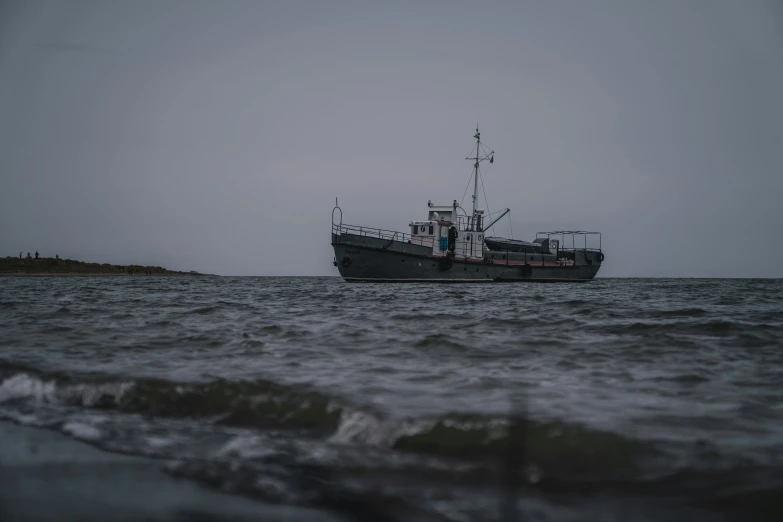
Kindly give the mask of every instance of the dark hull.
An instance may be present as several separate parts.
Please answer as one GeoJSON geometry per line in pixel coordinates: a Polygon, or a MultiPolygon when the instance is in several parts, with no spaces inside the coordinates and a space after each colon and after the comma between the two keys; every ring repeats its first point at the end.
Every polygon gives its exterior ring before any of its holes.
{"type": "Polygon", "coordinates": [[[448,283],[467,282],[471,283],[508,282],[585,282],[593,279],[600,268],[600,263],[569,266],[543,266],[541,262],[531,262],[526,266],[522,264],[507,264],[487,259],[483,260],[446,259],[429,255],[430,249],[414,245],[358,236],[343,236],[333,235],[332,242],[335,252],[335,262],[341,276],[348,282],[431,282],[448,283]]]}

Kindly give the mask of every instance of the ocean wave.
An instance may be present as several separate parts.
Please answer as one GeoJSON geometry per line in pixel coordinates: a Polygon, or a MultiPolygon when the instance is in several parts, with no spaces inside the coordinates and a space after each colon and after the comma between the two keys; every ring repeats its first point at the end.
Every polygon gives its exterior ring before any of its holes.
{"type": "Polygon", "coordinates": [[[183,383],[154,379],[99,379],[76,382],[67,377],[25,372],[9,375],[0,382],[0,405],[23,402],[27,405],[58,405],[111,410],[155,416],[199,419],[221,424],[245,427],[276,428],[306,428],[317,432],[332,433],[337,429],[341,408],[330,398],[321,394],[263,380],[247,381],[233,381],[219,380],[202,383],[183,383]]]}
{"type": "Polygon", "coordinates": [[[689,318],[697,318],[701,315],[693,310],[690,315],[683,315],[676,313],[664,316],[656,315],[657,318],[667,317],[681,320],[674,323],[670,322],[659,322],[654,319],[644,322],[640,321],[624,324],[618,324],[606,327],[602,326],[597,328],[603,332],[618,335],[640,335],[647,336],[658,332],[664,334],[713,336],[738,335],[748,332],[752,332],[771,327],[756,324],[752,325],[740,322],[719,319],[703,320],[689,320],[689,318]]]}
{"type": "Polygon", "coordinates": [[[654,317],[701,317],[707,315],[707,311],[700,308],[682,308],[684,309],[661,310],[656,310],[645,313],[647,316],[654,317]]]}
{"type": "Polygon", "coordinates": [[[469,347],[457,341],[449,334],[442,333],[440,334],[431,334],[425,336],[415,343],[415,347],[419,348],[436,347],[465,350],[469,347]]]}
{"type": "Polygon", "coordinates": [[[433,457],[455,458],[462,461],[476,461],[492,462],[506,457],[516,444],[521,444],[532,465],[545,477],[574,477],[574,473],[586,476],[600,475],[606,477],[614,474],[625,475],[638,469],[639,460],[662,455],[653,444],[606,431],[592,429],[578,424],[559,422],[548,422],[515,417],[462,414],[449,414],[431,418],[385,419],[367,412],[344,409],[338,428],[330,440],[337,443],[379,446],[399,451],[433,457]],[[521,422],[524,427],[521,434],[514,429],[521,422]]]}
{"type": "Polygon", "coordinates": [[[592,429],[577,424],[473,415],[449,415],[438,418],[426,429],[399,435],[392,444],[394,449],[466,459],[498,458],[507,454],[511,449],[512,444],[522,444],[531,461],[546,474],[590,473],[600,470],[603,475],[609,472],[636,469],[637,459],[654,456],[659,453],[652,444],[629,438],[610,432],[592,429]],[[523,425],[522,432],[514,436],[510,428],[512,422],[523,425]]]}
{"type": "MultiPolygon", "coordinates": [[[[60,405],[158,417],[197,419],[202,422],[247,428],[274,429],[294,428],[308,430],[311,434],[326,436],[332,443],[371,446],[441,457],[455,457],[462,460],[491,459],[502,456],[511,442],[509,417],[466,414],[453,414],[424,418],[393,418],[359,408],[348,407],[332,397],[310,390],[263,380],[243,381],[177,382],[154,379],[115,379],[105,378],[76,380],[60,376],[20,372],[6,377],[0,383],[0,408],[19,403],[27,407],[39,405],[60,405]]],[[[656,453],[654,448],[648,444],[609,432],[591,429],[575,424],[526,419],[524,443],[540,468],[546,473],[582,472],[633,467],[635,459],[656,453]]],[[[241,448],[226,448],[231,452],[241,448]]]]}

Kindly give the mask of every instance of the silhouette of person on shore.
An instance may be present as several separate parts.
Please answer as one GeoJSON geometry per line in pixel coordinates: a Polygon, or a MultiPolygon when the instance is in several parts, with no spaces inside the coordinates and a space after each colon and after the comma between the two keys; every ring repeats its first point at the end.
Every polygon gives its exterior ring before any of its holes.
{"type": "Polygon", "coordinates": [[[55,259],[59,260],[59,255],[56,255],[55,259]]]}
{"type": "Polygon", "coordinates": [[[29,251],[27,254],[27,259],[31,259],[32,256],[31,255],[29,251]]]}
{"type": "Polygon", "coordinates": [[[37,250],[35,253],[35,259],[39,259],[39,253],[37,250]]]}
{"type": "Polygon", "coordinates": [[[20,251],[19,257],[21,260],[23,256],[23,252],[20,251]]]}

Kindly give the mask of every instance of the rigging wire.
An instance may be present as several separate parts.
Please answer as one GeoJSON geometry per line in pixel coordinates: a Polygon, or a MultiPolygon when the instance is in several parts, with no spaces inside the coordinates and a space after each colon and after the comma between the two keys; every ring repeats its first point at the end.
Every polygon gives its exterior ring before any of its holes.
{"type": "MultiPolygon", "coordinates": [[[[469,177],[468,182],[466,186],[466,188],[460,201],[460,206],[462,206],[464,202],[464,199],[466,195],[468,189],[473,175],[472,168],[471,170],[471,174],[469,177]]],[[[477,148],[478,147],[473,147],[470,154],[473,154],[473,150],[477,148]]]]}
{"type": "MultiPolygon", "coordinates": [[[[483,179],[480,175],[479,178],[480,182],[481,181],[482,192],[483,192],[485,198],[485,202],[487,207],[487,211],[488,215],[491,215],[491,212],[489,206],[488,200],[486,196],[486,193],[484,188],[483,179]]],[[[489,227],[494,229],[494,223],[492,227],[489,227]]],[[[479,174],[477,171],[477,175],[479,174]]]]}
{"type": "Polygon", "coordinates": [[[511,216],[511,211],[509,211],[509,221],[510,235],[510,239],[513,239],[513,232],[511,216]]]}
{"type": "Polygon", "coordinates": [[[470,184],[470,180],[472,179],[473,174],[471,171],[471,175],[469,177],[468,182],[466,186],[466,188],[460,201],[460,205],[461,207],[464,202],[464,199],[470,184]]]}

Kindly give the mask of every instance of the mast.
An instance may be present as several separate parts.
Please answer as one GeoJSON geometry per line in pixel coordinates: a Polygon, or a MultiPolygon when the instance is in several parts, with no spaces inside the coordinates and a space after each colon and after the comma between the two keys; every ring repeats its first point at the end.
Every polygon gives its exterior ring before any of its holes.
{"type": "Polygon", "coordinates": [[[476,133],[474,137],[477,139],[476,152],[474,167],[474,185],[473,202],[472,219],[471,230],[477,230],[477,216],[478,194],[478,176],[480,144],[480,133],[477,125],[476,133]]]}
{"type": "Polygon", "coordinates": [[[481,161],[488,160],[492,163],[494,162],[494,151],[492,150],[482,156],[481,149],[480,133],[477,125],[476,133],[473,137],[477,139],[476,149],[476,153],[475,157],[469,157],[464,159],[474,161],[474,173],[473,171],[474,181],[473,206],[471,219],[467,230],[471,230],[478,231],[478,201],[479,165],[481,161]]]}

